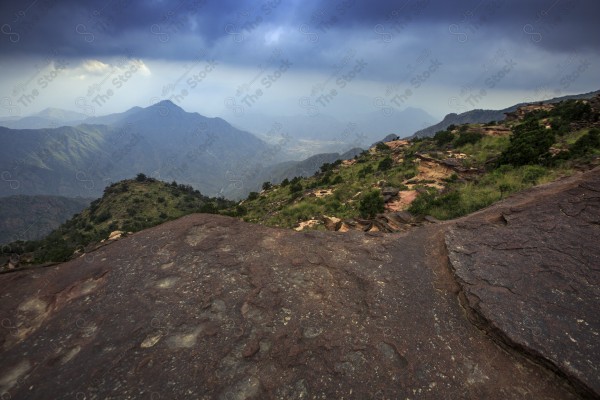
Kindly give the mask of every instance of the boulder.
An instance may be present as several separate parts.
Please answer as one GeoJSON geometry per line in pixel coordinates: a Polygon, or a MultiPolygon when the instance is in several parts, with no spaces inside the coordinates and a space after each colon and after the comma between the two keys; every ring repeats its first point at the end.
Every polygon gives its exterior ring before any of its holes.
{"type": "Polygon", "coordinates": [[[384,196],[388,196],[393,197],[397,196],[400,191],[400,189],[392,187],[384,187],[381,192],[382,195],[384,196]]]}
{"type": "Polygon", "coordinates": [[[326,228],[331,231],[335,231],[339,230],[342,224],[342,220],[340,219],[341,218],[325,216],[326,215],[322,216],[322,220],[326,228]]]}
{"type": "Polygon", "coordinates": [[[115,240],[121,238],[122,236],[122,235],[126,232],[117,230],[110,233],[108,237],[108,240],[115,240]]]}

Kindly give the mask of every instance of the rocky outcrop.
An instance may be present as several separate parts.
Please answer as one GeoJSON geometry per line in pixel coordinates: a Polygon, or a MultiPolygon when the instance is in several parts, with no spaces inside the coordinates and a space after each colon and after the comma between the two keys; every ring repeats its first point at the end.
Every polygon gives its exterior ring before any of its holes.
{"type": "Polygon", "coordinates": [[[125,237],[69,262],[55,266],[0,274],[0,395],[12,399],[72,398],[283,399],[391,399],[408,398],[431,399],[571,399],[598,396],[598,313],[598,245],[598,169],[591,172],[510,198],[499,205],[459,221],[432,224],[394,235],[377,232],[297,232],[247,224],[232,218],[195,214],[125,237]]]}
{"type": "Polygon", "coordinates": [[[553,104],[547,104],[542,103],[538,104],[529,104],[518,107],[515,111],[506,113],[506,121],[509,122],[516,121],[520,121],[524,119],[527,114],[536,111],[550,111],[556,106],[553,104]]]}
{"type": "Polygon", "coordinates": [[[586,174],[586,179],[575,179],[559,185],[555,184],[539,188],[514,198],[508,203],[457,222],[449,229],[446,238],[452,268],[463,288],[465,307],[475,321],[505,344],[527,354],[573,382],[581,391],[591,397],[600,395],[600,318],[598,311],[600,302],[600,172],[586,174]]]}

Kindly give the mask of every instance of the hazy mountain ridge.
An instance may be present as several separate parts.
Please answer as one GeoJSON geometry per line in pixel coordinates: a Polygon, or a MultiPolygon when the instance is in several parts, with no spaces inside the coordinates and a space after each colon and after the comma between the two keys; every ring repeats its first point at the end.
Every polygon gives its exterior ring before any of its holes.
{"type": "Polygon", "coordinates": [[[385,113],[380,110],[357,115],[348,116],[348,121],[342,121],[326,114],[282,116],[250,115],[235,116],[229,121],[236,126],[242,127],[267,141],[273,132],[286,134],[291,138],[291,142],[282,149],[290,159],[298,158],[298,148],[302,148],[303,141],[310,142],[303,145],[313,144],[313,154],[320,153],[344,152],[356,147],[367,147],[374,142],[389,134],[395,134],[401,137],[409,135],[417,130],[434,122],[435,118],[422,109],[409,107],[401,111],[393,110],[389,113],[385,113]]]}
{"type": "Polygon", "coordinates": [[[76,125],[82,122],[89,117],[85,114],[51,107],[43,110],[30,116],[22,117],[8,117],[0,118],[0,126],[1,126],[13,129],[35,129],[54,128],[62,126],[71,126],[76,125]]]}
{"type": "Polygon", "coordinates": [[[295,177],[309,177],[318,171],[323,164],[328,163],[333,163],[339,160],[350,160],[364,151],[362,148],[354,148],[342,154],[336,153],[329,153],[317,154],[301,161],[290,161],[273,165],[266,169],[262,180],[277,184],[280,183],[285,179],[291,179],[295,177]]]}
{"type": "MultiPolygon", "coordinates": [[[[472,110],[458,114],[454,113],[447,114],[441,122],[415,132],[409,138],[433,137],[438,131],[442,131],[446,129],[451,125],[457,125],[471,123],[486,123],[492,121],[503,121],[508,113],[516,111],[521,106],[532,103],[522,102],[501,110],[490,110],[478,109],[472,110]]],[[[573,99],[589,99],[600,94],[600,90],[595,91],[582,94],[563,96],[541,101],[531,102],[534,103],[559,103],[557,102],[573,99]]]]}
{"type": "Polygon", "coordinates": [[[88,206],[92,199],[60,197],[58,196],[20,196],[0,197],[0,245],[17,240],[37,240],[45,236],[75,214],[88,206]]]}
{"type": "Polygon", "coordinates": [[[185,184],[190,184],[208,194],[238,197],[245,195],[250,189],[236,187],[227,178],[228,174],[240,173],[240,168],[254,163],[271,148],[250,133],[238,130],[221,118],[208,118],[196,113],[188,113],[170,102],[165,101],[146,108],[136,107],[125,112],[96,119],[87,119],[86,123],[50,129],[28,130],[16,130],[0,127],[0,167],[4,172],[3,183],[0,187],[0,196],[19,194],[44,194],[91,197],[99,196],[107,184],[121,180],[140,172],[165,180],[176,180],[185,184]],[[110,125],[87,123],[111,121],[110,125]]]}

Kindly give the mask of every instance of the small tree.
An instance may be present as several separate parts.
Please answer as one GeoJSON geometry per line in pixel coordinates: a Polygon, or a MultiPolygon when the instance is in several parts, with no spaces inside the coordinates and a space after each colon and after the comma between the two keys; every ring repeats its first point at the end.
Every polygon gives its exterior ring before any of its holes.
{"type": "Polygon", "coordinates": [[[510,142],[508,148],[501,154],[500,161],[501,164],[509,164],[514,166],[518,166],[532,164],[538,164],[544,162],[549,156],[549,150],[555,139],[553,132],[540,126],[536,120],[529,120],[515,127],[513,135],[510,138],[510,142]]]}
{"type": "Polygon", "coordinates": [[[238,204],[236,207],[235,212],[236,215],[240,217],[246,215],[247,213],[247,209],[243,206],[238,204]]]}
{"type": "Polygon", "coordinates": [[[454,139],[454,136],[449,127],[448,130],[444,131],[439,131],[435,134],[433,138],[438,146],[442,146],[450,142],[454,139]]]}
{"type": "Polygon", "coordinates": [[[467,144],[474,144],[481,140],[484,136],[482,133],[476,132],[461,132],[457,138],[453,141],[454,146],[459,147],[463,146],[467,144]]]}
{"type": "Polygon", "coordinates": [[[247,200],[254,200],[258,198],[259,196],[260,195],[256,192],[250,192],[247,198],[247,200]]]}
{"type": "Polygon", "coordinates": [[[378,166],[378,170],[381,171],[385,171],[391,169],[393,165],[393,161],[391,157],[388,156],[379,162],[378,166]]]}
{"type": "Polygon", "coordinates": [[[138,182],[145,182],[147,180],[147,176],[145,174],[141,173],[140,173],[136,176],[135,180],[138,182]]]}
{"type": "Polygon", "coordinates": [[[368,165],[360,170],[359,169],[358,176],[360,178],[364,178],[369,174],[373,172],[373,169],[371,165],[368,165]]]}
{"type": "Polygon", "coordinates": [[[271,183],[267,181],[262,184],[262,190],[269,190],[272,186],[272,184],[271,183]]]}
{"type": "Polygon", "coordinates": [[[373,218],[376,214],[384,211],[384,200],[379,190],[373,190],[366,193],[362,198],[359,204],[359,210],[361,217],[366,218],[373,218]]]}
{"type": "Polygon", "coordinates": [[[321,173],[324,173],[332,169],[333,167],[333,165],[329,163],[325,163],[321,165],[320,170],[321,173]]]}
{"type": "Polygon", "coordinates": [[[285,186],[289,185],[290,182],[288,178],[286,178],[281,182],[281,186],[283,187],[287,187],[285,186]]]}
{"type": "Polygon", "coordinates": [[[299,192],[303,190],[303,187],[301,183],[300,182],[296,182],[290,185],[290,193],[295,193],[299,192]]]}
{"type": "Polygon", "coordinates": [[[339,184],[343,182],[343,179],[341,175],[336,175],[336,176],[331,182],[331,184],[336,185],[334,184],[339,184]]]}
{"type": "Polygon", "coordinates": [[[378,142],[376,145],[376,150],[382,152],[380,151],[385,151],[390,150],[389,146],[388,146],[383,142],[378,142]]]}

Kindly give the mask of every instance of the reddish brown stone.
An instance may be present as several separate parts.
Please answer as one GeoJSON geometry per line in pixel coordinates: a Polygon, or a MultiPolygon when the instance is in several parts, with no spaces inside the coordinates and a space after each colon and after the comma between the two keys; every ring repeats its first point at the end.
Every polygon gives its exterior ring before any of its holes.
{"type": "Polygon", "coordinates": [[[438,399],[569,399],[584,395],[597,398],[598,339],[590,335],[598,331],[597,260],[597,182],[599,170],[518,196],[466,219],[421,227],[404,234],[313,232],[297,232],[250,225],[231,218],[209,215],[192,215],[131,235],[66,264],[0,274],[0,394],[11,399],[82,398],[305,399],[319,398],[438,399]],[[575,316],[582,315],[588,332],[571,323],[575,316]],[[535,233],[524,230],[530,222],[535,233]],[[555,204],[540,209],[539,203],[555,204]]]}

